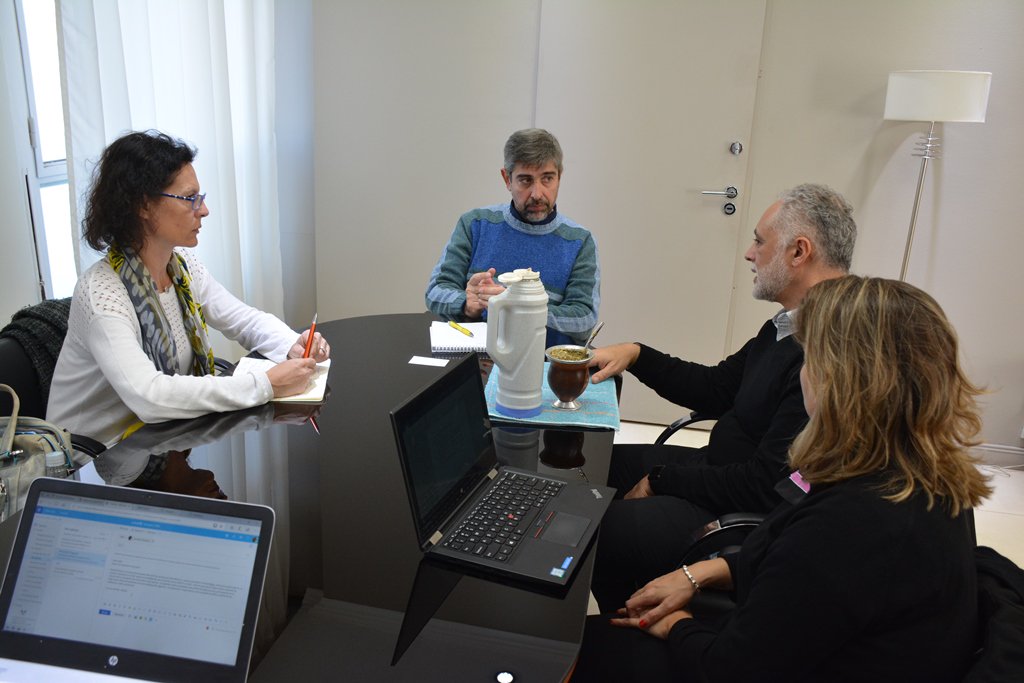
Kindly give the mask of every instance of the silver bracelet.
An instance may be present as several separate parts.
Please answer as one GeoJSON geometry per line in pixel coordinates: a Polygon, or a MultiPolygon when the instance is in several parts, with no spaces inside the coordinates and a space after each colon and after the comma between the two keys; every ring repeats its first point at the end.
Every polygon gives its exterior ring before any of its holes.
{"type": "Polygon", "coordinates": [[[693,585],[695,592],[700,592],[702,589],[701,585],[697,581],[692,574],[688,566],[684,564],[681,568],[686,576],[693,585]]]}

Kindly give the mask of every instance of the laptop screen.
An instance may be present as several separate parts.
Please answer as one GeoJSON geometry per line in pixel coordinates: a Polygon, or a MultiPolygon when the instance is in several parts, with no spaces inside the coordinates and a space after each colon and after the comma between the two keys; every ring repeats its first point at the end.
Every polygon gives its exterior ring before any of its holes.
{"type": "Polygon", "coordinates": [[[392,411],[392,419],[403,470],[409,490],[421,546],[426,545],[430,537],[497,463],[492,440],[478,361],[475,355],[468,355],[433,383],[392,411]]]}
{"type": "MultiPolygon", "coordinates": [[[[109,490],[110,496],[76,495],[76,486],[63,486],[61,491],[41,490],[29,510],[28,528],[21,528],[3,590],[2,654],[22,659],[12,643],[37,643],[56,638],[73,651],[75,644],[85,644],[92,653],[143,653],[247,669],[256,609],[259,599],[272,525],[272,511],[255,506],[104,487],[86,487],[109,490]],[[264,509],[271,517],[225,514],[232,509],[264,509]]],[[[67,649],[57,642],[49,653],[67,649]]]]}

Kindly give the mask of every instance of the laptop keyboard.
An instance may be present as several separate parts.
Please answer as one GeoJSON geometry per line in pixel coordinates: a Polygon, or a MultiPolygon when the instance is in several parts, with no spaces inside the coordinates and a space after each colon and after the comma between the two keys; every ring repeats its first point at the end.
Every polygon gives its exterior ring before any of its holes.
{"type": "Polygon", "coordinates": [[[508,561],[527,532],[538,536],[547,520],[537,520],[537,515],[548,500],[560,494],[565,484],[559,481],[505,471],[442,545],[447,548],[502,562],[508,561]]]}

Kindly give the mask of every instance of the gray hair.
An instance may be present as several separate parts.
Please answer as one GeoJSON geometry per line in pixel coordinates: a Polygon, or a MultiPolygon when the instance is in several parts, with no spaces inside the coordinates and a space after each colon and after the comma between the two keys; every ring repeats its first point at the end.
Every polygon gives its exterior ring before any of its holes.
{"type": "Polygon", "coordinates": [[[857,228],[852,216],[853,208],[841,195],[827,186],[815,184],[802,184],[783,193],[780,198],[782,204],[775,218],[773,226],[779,236],[779,249],[789,246],[801,233],[809,238],[822,255],[826,265],[849,272],[857,232],[857,228]]]}
{"type": "Polygon", "coordinates": [[[553,161],[560,176],[563,169],[563,157],[561,148],[557,139],[547,131],[539,128],[518,130],[512,134],[507,141],[504,148],[504,168],[510,176],[515,165],[519,164],[530,167],[539,167],[550,161],[553,161]]]}

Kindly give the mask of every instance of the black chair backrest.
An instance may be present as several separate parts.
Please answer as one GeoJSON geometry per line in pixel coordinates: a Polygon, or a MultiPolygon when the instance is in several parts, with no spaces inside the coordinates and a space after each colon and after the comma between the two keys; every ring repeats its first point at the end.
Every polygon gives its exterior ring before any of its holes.
{"type": "Polygon", "coordinates": [[[978,584],[980,639],[980,651],[970,671],[964,679],[965,683],[1024,682],[1024,575],[1024,571],[1010,560],[988,547],[978,546],[975,551],[975,558],[978,571],[978,584]]]}
{"type": "MultiPolygon", "coordinates": [[[[11,337],[0,337],[0,383],[6,384],[12,387],[18,395],[20,403],[20,415],[45,418],[46,406],[43,401],[41,385],[36,371],[29,357],[20,343],[11,337]]],[[[0,396],[0,416],[11,415],[12,403],[10,396],[5,393],[0,396]]]]}
{"type": "MultiPolygon", "coordinates": [[[[45,418],[46,404],[53,372],[67,332],[71,298],[46,300],[23,308],[14,313],[10,322],[0,330],[0,382],[10,385],[18,394],[21,406],[20,415],[45,418]]],[[[6,397],[0,404],[0,415],[11,415],[11,401],[6,397]]]]}

